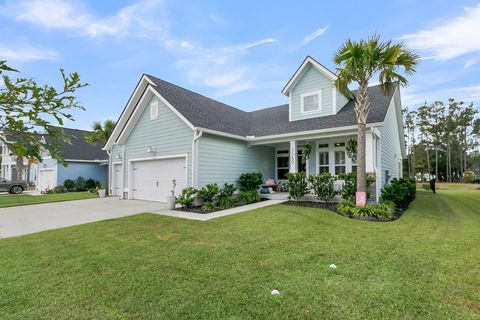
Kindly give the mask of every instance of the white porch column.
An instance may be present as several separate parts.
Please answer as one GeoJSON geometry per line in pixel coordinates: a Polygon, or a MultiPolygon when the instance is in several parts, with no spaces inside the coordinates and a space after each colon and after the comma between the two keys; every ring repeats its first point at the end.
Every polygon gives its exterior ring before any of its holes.
{"type": "Polygon", "coordinates": [[[374,153],[374,144],[373,133],[369,132],[367,133],[366,134],[366,173],[375,173],[374,162],[375,164],[374,158],[375,154],[374,153]]]}
{"type": "Polygon", "coordinates": [[[290,162],[289,160],[290,165],[289,172],[292,173],[297,173],[298,170],[296,169],[298,168],[297,163],[297,157],[298,159],[297,153],[298,155],[297,141],[293,140],[290,140],[290,153],[289,151],[290,162]]]}

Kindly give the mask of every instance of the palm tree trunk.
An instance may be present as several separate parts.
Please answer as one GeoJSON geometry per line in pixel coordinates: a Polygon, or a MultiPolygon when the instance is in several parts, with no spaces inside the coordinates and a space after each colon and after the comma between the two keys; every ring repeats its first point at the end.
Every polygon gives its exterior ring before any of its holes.
{"type": "Polygon", "coordinates": [[[365,128],[370,105],[368,93],[368,81],[363,81],[360,83],[358,96],[355,105],[355,110],[357,118],[357,196],[356,201],[357,205],[364,203],[359,196],[363,196],[364,200],[366,200],[366,137],[365,128]]]}
{"type": "Polygon", "coordinates": [[[358,140],[357,149],[357,192],[366,192],[366,145],[365,128],[365,124],[361,123],[357,123],[357,142],[358,140]]]}

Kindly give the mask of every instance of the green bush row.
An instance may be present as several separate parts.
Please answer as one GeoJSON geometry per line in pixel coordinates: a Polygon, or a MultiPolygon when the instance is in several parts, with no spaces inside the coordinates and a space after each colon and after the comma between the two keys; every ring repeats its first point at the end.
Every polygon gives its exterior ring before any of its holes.
{"type": "MultiPolygon", "coordinates": [[[[291,198],[295,199],[295,200],[303,197],[311,191],[316,195],[318,199],[329,203],[336,195],[340,193],[343,199],[353,200],[355,198],[357,178],[356,177],[356,172],[340,174],[339,176],[334,176],[327,172],[316,175],[311,175],[307,177],[304,172],[298,173],[288,173],[287,176],[288,181],[287,184],[291,198]],[[334,180],[343,180],[344,184],[342,189],[339,193],[334,187],[334,180]]],[[[375,176],[367,175],[367,187],[371,186],[375,181],[375,176]]]]}
{"type": "Polygon", "coordinates": [[[176,203],[180,205],[183,208],[192,208],[196,199],[200,199],[203,203],[202,209],[205,211],[212,211],[218,208],[224,209],[233,207],[235,204],[241,205],[254,203],[261,201],[259,192],[258,194],[258,189],[263,182],[261,173],[255,172],[241,174],[237,182],[241,191],[235,198],[233,195],[236,189],[235,185],[226,183],[225,183],[221,189],[216,183],[208,184],[201,188],[197,189],[190,187],[184,188],[179,196],[176,197],[176,203]]]}
{"type": "Polygon", "coordinates": [[[338,204],[337,208],[339,212],[345,215],[360,217],[373,217],[381,219],[382,218],[387,218],[391,217],[394,213],[395,208],[395,204],[391,201],[382,201],[377,204],[368,204],[362,207],[356,206],[353,200],[349,199],[345,199],[338,204]]]}

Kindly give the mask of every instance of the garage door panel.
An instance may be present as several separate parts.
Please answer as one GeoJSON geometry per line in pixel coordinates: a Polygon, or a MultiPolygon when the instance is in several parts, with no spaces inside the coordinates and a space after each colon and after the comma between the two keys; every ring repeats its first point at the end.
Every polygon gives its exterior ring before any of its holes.
{"type": "Polygon", "coordinates": [[[49,189],[53,189],[55,186],[54,177],[54,173],[53,169],[45,169],[43,170],[39,170],[38,177],[38,188],[40,191],[44,191],[48,188],[49,189]]]}
{"type": "Polygon", "coordinates": [[[166,197],[169,195],[172,188],[172,180],[176,180],[176,187],[175,189],[177,192],[186,186],[186,158],[172,158],[170,159],[163,159],[132,162],[132,176],[133,174],[132,198],[141,200],[166,201],[166,197]]]}

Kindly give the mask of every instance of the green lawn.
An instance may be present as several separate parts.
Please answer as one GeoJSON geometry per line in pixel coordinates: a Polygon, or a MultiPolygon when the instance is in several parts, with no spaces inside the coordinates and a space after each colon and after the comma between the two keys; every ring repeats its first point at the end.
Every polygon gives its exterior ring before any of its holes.
{"type": "Polygon", "coordinates": [[[294,319],[480,319],[480,191],[455,191],[441,191],[436,195],[422,191],[402,218],[393,222],[376,223],[347,219],[323,210],[278,205],[205,222],[191,221],[149,214],[140,215],[14,238],[0,240],[0,319],[11,319],[294,319]],[[282,293],[276,297],[270,294],[271,289],[277,289],[282,293]],[[333,270],[328,267],[333,262],[339,269],[333,270]]]}
{"type": "Polygon", "coordinates": [[[25,194],[16,195],[12,195],[7,193],[0,195],[0,208],[4,207],[8,207],[26,205],[54,202],[74,200],[88,199],[97,197],[97,195],[87,192],[76,192],[72,193],[50,194],[36,196],[25,194]]]}

